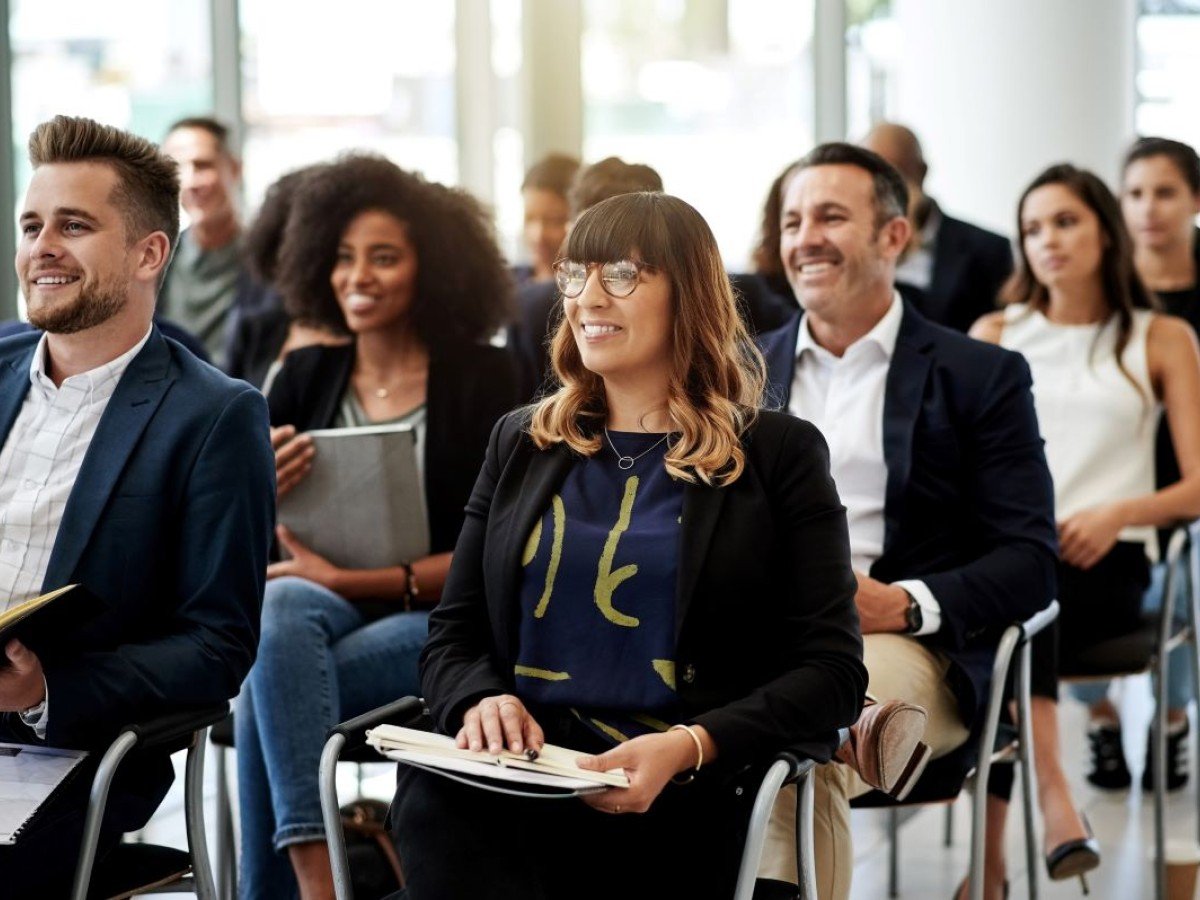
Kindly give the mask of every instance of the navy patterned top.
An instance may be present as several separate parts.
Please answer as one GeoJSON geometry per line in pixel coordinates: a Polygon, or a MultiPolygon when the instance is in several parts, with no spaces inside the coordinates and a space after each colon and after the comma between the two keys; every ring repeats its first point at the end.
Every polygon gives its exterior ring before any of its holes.
{"type": "Polygon", "coordinates": [[[600,452],[576,463],[528,538],[523,557],[518,663],[515,668],[518,695],[537,705],[570,708],[586,724],[613,741],[667,728],[677,707],[675,688],[675,619],[677,566],[684,485],[665,472],[665,435],[611,431],[600,452]]]}

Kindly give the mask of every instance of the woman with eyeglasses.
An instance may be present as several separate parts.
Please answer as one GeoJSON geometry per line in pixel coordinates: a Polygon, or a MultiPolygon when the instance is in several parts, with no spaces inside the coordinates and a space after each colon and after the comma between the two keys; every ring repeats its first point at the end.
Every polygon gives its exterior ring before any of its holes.
{"type": "Polygon", "coordinates": [[[746,824],[763,766],[780,749],[799,744],[825,759],[860,711],[865,687],[845,517],[830,477],[827,448],[815,427],[786,415],[759,411],[763,363],[744,332],[712,232],[692,206],[662,193],[634,193],[606,200],[579,216],[555,270],[565,312],[550,351],[560,387],[534,407],[506,415],[492,435],[422,660],[422,689],[437,727],[465,749],[524,752],[549,742],[579,750],[585,769],[624,768],[631,785],[563,802],[501,796],[401,765],[391,814],[412,900],[452,897],[578,898],[628,896],[729,897],[734,883],[746,824]]]}
{"type": "Polygon", "coordinates": [[[467,501],[493,424],[517,402],[516,378],[506,353],[486,343],[506,314],[511,281],[481,206],[466,194],[425,181],[380,157],[350,154],[297,185],[285,228],[277,272],[278,287],[300,318],[349,336],[344,346],[310,346],[289,353],[268,394],[279,494],[287,494],[318,461],[308,430],[407,422],[416,432],[431,554],[377,569],[347,569],[323,557],[280,526],[277,537],[290,557],[269,567],[258,656],[235,708],[242,844],[242,898],[332,898],[333,890],[318,791],[318,766],[327,728],[401,696],[419,693],[417,657],[426,635],[427,613],[441,594],[467,501]]]}

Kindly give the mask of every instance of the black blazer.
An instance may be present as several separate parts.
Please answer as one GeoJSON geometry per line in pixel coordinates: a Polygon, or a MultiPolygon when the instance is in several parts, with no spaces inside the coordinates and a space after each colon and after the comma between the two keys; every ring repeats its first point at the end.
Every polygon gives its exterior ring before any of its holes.
{"type": "Polygon", "coordinates": [[[931,282],[927,289],[913,293],[910,297],[924,316],[934,322],[965,333],[977,319],[997,308],[999,290],[1013,271],[1013,253],[1009,241],[1002,236],[943,214],[933,249],[934,260],[931,282]]]}
{"type": "Polygon", "coordinates": [[[260,390],[271,366],[278,357],[287,338],[292,319],[281,306],[239,316],[228,348],[226,370],[231,377],[243,379],[260,390]]]}
{"type": "MultiPolygon", "coordinates": [[[[1033,405],[1029,367],[1020,355],[929,323],[907,303],[885,387],[882,434],[887,470],[884,549],[869,574],[884,582],[921,578],[942,607],[941,630],[920,640],[946,653],[952,661],[951,680],[964,721],[971,724],[984,706],[997,639],[1004,627],[1045,607],[1054,598],[1057,545],[1052,486],[1033,405]]],[[[767,364],[771,395],[786,410],[795,366],[795,349],[800,317],[798,313],[785,327],[759,337],[767,364]]]]}
{"type": "MultiPolygon", "coordinates": [[[[860,712],[866,681],[849,558],[846,519],[829,474],[827,448],[818,431],[806,422],[776,413],[763,413],[744,439],[746,469],[728,488],[687,485],[684,494],[676,602],[676,681],[686,720],[705,726],[720,749],[720,762],[735,767],[756,761],[787,746],[801,744],[812,756],[825,761],[837,745],[836,730],[852,723],[860,712]]],[[[577,458],[564,446],[538,451],[527,432],[527,410],[505,416],[492,434],[440,604],[430,616],[430,634],[421,657],[423,691],[439,729],[452,735],[461,725],[462,713],[484,696],[515,691],[513,672],[518,652],[520,556],[527,537],[577,458]]]]}
{"type": "MultiPolygon", "coordinates": [[[[432,350],[428,380],[424,475],[431,553],[453,551],[463,519],[463,510],[477,475],[492,426],[499,417],[517,405],[517,388],[511,363],[505,351],[485,345],[470,345],[432,350]]],[[[311,346],[289,353],[272,386],[268,399],[272,426],[293,425],[300,431],[332,427],[351,377],[356,348],[351,344],[337,347],[311,346]]]]}

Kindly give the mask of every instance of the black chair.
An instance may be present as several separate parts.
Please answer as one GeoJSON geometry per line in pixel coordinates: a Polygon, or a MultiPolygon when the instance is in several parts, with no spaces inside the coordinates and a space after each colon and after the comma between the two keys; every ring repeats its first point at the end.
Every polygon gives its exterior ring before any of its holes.
{"type": "MultiPolygon", "coordinates": [[[[1008,626],[1001,638],[994,661],[989,699],[982,724],[960,748],[930,763],[906,800],[899,802],[880,792],[872,792],[851,801],[854,808],[884,808],[888,809],[889,865],[889,897],[899,896],[899,809],[937,803],[952,804],[972,778],[972,816],[968,900],[982,900],[987,777],[993,764],[1016,764],[1020,767],[1025,828],[1025,845],[1031,897],[1037,898],[1038,851],[1033,814],[1030,706],[1030,640],[1057,618],[1059,606],[1057,601],[1025,621],[1008,626]],[[1018,717],[1015,726],[1003,723],[1006,687],[1014,655],[1016,659],[1014,687],[1018,717]]],[[[947,819],[947,844],[950,823],[947,819]]]]}
{"type": "Polygon", "coordinates": [[[205,707],[186,710],[124,727],[105,752],[93,779],[71,900],[134,895],[151,891],[158,893],[190,892],[205,900],[215,900],[216,894],[208,853],[203,812],[203,791],[205,735],[208,728],[228,715],[228,702],[205,707]],[[171,753],[186,749],[185,811],[188,851],[148,844],[120,843],[97,866],[96,853],[108,795],[119,766],[135,749],[171,753]]]}
{"type": "MultiPolygon", "coordinates": [[[[760,785],[753,808],[733,900],[751,900],[754,894],[758,868],[773,807],[778,793],[783,786],[793,783],[798,784],[797,823],[797,865],[800,876],[800,897],[804,900],[817,900],[815,877],[812,822],[814,801],[812,775],[816,763],[796,753],[785,751],[773,760],[760,785]]],[[[335,893],[338,900],[352,900],[352,891],[335,778],[336,766],[343,751],[356,752],[365,746],[378,760],[378,754],[365,743],[365,730],[387,723],[420,728],[432,727],[421,699],[408,696],[331,728],[322,756],[320,778],[322,808],[334,879],[335,893]]]]}
{"type": "MultiPolygon", "coordinates": [[[[1166,866],[1165,860],[1167,691],[1166,670],[1170,651],[1186,643],[1192,647],[1193,696],[1200,698],[1200,642],[1197,625],[1200,621],[1200,543],[1200,521],[1174,530],[1168,543],[1163,603],[1160,612],[1144,616],[1138,629],[1128,634],[1092,645],[1071,658],[1060,660],[1060,677],[1067,681],[1108,680],[1129,675],[1150,673],[1154,686],[1155,714],[1152,720],[1150,745],[1154,766],[1153,794],[1154,800],[1155,859],[1154,874],[1156,898],[1165,898],[1166,866]],[[1190,576],[1186,622],[1177,628],[1174,613],[1177,581],[1185,564],[1189,566],[1190,576]]],[[[1200,810],[1197,806],[1197,832],[1200,836],[1200,810]]]]}

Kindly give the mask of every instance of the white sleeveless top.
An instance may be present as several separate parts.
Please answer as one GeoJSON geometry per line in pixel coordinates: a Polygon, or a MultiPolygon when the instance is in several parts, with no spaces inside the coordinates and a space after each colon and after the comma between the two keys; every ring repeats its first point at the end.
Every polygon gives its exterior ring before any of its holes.
{"type": "MultiPolygon", "coordinates": [[[[1147,357],[1147,339],[1153,312],[1135,309],[1129,340],[1122,356],[1123,366],[1141,390],[1140,394],[1117,364],[1115,349],[1118,327],[1115,315],[1104,324],[1066,325],[1051,323],[1043,314],[1022,303],[1006,307],[1000,345],[1022,353],[1031,367],[1035,407],[1054,485],[1056,517],[1059,521],[1087,508],[1154,492],[1155,488],[1155,436],[1161,410],[1152,390],[1147,357]]],[[[1123,541],[1144,543],[1151,560],[1158,555],[1153,526],[1134,526],[1123,529],[1118,538],[1123,541]]]]}

